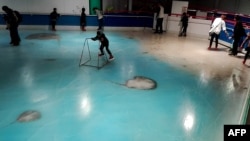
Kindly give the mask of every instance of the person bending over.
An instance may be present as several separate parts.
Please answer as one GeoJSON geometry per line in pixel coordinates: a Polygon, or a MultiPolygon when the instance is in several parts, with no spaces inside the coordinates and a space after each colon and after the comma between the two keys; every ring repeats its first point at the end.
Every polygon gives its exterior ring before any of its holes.
{"type": "Polygon", "coordinates": [[[6,6],[2,6],[2,10],[7,14],[5,16],[4,14],[4,19],[6,22],[7,26],[6,30],[7,29],[9,30],[11,39],[10,44],[12,44],[14,46],[19,46],[21,40],[20,39],[19,33],[18,32],[18,28],[20,21],[19,17],[17,13],[17,11],[13,10],[10,8],[6,6]]]}
{"type": "Polygon", "coordinates": [[[101,44],[99,50],[100,48],[100,54],[99,52],[98,56],[102,56],[104,55],[104,51],[103,50],[105,46],[107,53],[108,51],[109,56],[109,60],[113,60],[114,58],[110,50],[109,49],[109,41],[105,35],[105,34],[100,31],[97,31],[97,33],[96,37],[94,37],[90,38],[94,41],[99,40],[101,44]]]}

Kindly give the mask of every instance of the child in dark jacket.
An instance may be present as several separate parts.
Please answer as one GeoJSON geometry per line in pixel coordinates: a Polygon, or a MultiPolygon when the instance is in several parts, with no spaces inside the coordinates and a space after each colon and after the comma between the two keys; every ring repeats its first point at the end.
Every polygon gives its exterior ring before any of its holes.
{"type": "Polygon", "coordinates": [[[86,25],[86,19],[85,8],[82,8],[82,11],[80,19],[80,23],[81,29],[82,31],[86,31],[85,27],[86,25]]]}
{"type": "Polygon", "coordinates": [[[92,37],[91,39],[95,41],[98,40],[101,42],[100,49],[99,47],[100,51],[101,52],[97,55],[99,56],[103,56],[104,54],[103,48],[105,47],[107,52],[108,52],[109,56],[109,60],[113,60],[114,58],[110,50],[109,49],[109,41],[105,35],[105,34],[100,31],[97,31],[97,33],[96,37],[92,37]]]}

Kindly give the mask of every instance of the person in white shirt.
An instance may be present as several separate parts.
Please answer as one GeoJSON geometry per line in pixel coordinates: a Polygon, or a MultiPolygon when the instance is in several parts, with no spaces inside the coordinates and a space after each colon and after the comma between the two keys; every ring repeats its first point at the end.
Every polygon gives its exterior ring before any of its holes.
{"type": "Polygon", "coordinates": [[[224,14],[222,14],[221,17],[216,18],[212,24],[211,29],[209,31],[210,37],[211,35],[210,43],[208,49],[211,49],[212,44],[215,37],[215,49],[217,49],[218,45],[218,39],[222,29],[226,34],[228,37],[228,32],[226,30],[226,24],[224,20],[226,17],[226,15],[224,14]]]}
{"type": "Polygon", "coordinates": [[[97,30],[102,30],[103,28],[103,16],[101,11],[97,8],[93,8],[93,12],[94,10],[98,18],[98,26],[99,26],[97,30]]]}
{"type": "Polygon", "coordinates": [[[154,33],[160,33],[161,35],[162,31],[163,33],[162,26],[164,15],[164,7],[159,3],[158,2],[157,16],[156,14],[157,20],[156,25],[156,29],[154,33]]]}

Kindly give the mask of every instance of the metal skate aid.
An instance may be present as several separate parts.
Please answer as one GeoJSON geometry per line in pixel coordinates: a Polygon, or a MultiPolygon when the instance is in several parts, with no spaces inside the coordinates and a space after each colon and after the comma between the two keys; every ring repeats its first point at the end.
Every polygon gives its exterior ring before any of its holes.
{"type": "Polygon", "coordinates": [[[106,53],[104,51],[104,55],[103,56],[99,56],[97,52],[95,55],[96,57],[97,55],[97,60],[92,59],[93,56],[91,56],[91,52],[89,47],[89,43],[88,40],[92,39],[90,38],[86,38],[84,42],[84,43],[80,59],[79,63],[79,67],[83,66],[96,67],[97,69],[101,69],[103,67],[107,64],[109,63],[106,53]]]}

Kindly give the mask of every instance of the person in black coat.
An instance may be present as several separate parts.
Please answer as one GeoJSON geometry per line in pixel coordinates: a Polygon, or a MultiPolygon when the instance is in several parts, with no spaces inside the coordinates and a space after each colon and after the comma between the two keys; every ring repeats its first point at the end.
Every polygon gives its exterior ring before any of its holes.
{"type": "Polygon", "coordinates": [[[114,58],[110,50],[109,49],[109,41],[105,35],[105,34],[100,31],[97,31],[97,33],[96,37],[94,37],[90,38],[94,41],[99,40],[101,44],[99,50],[100,48],[100,54],[99,52],[98,56],[103,56],[104,54],[103,48],[105,47],[107,52],[108,52],[109,56],[109,60],[113,60],[114,58]]]}
{"type": "Polygon", "coordinates": [[[245,55],[244,59],[242,63],[245,64],[248,57],[249,57],[250,53],[250,32],[249,34],[248,32],[247,37],[245,37],[245,38],[240,47],[241,47],[242,50],[245,43],[247,43],[247,47],[244,49],[247,51],[245,55]]]}
{"type": "Polygon", "coordinates": [[[2,10],[7,14],[4,17],[5,22],[6,20],[7,28],[5,29],[9,29],[10,33],[11,40],[10,43],[11,44],[14,46],[18,46],[19,45],[21,40],[20,39],[18,32],[18,28],[19,22],[18,15],[17,17],[16,12],[13,11],[13,10],[6,6],[2,6],[2,10]]]}
{"type": "Polygon", "coordinates": [[[86,31],[85,27],[86,25],[86,19],[85,8],[82,8],[82,11],[80,19],[80,23],[81,29],[82,31],[86,31]]]}
{"type": "Polygon", "coordinates": [[[53,32],[54,31],[56,31],[56,27],[55,29],[56,23],[57,21],[60,16],[61,15],[57,13],[57,9],[55,8],[53,8],[53,10],[50,14],[50,19],[53,32]]]}
{"type": "Polygon", "coordinates": [[[245,30],[239,16],[238,15],[235,17],[236,23],[234,29],[232,38],[234,39],[233,46],[231,52],[230,54],[229,52],[229,55],[233,55],[236,56],[238,52],[238,49],[240,41],[242,38],[242,37],[246,36],[245,30]]]}

